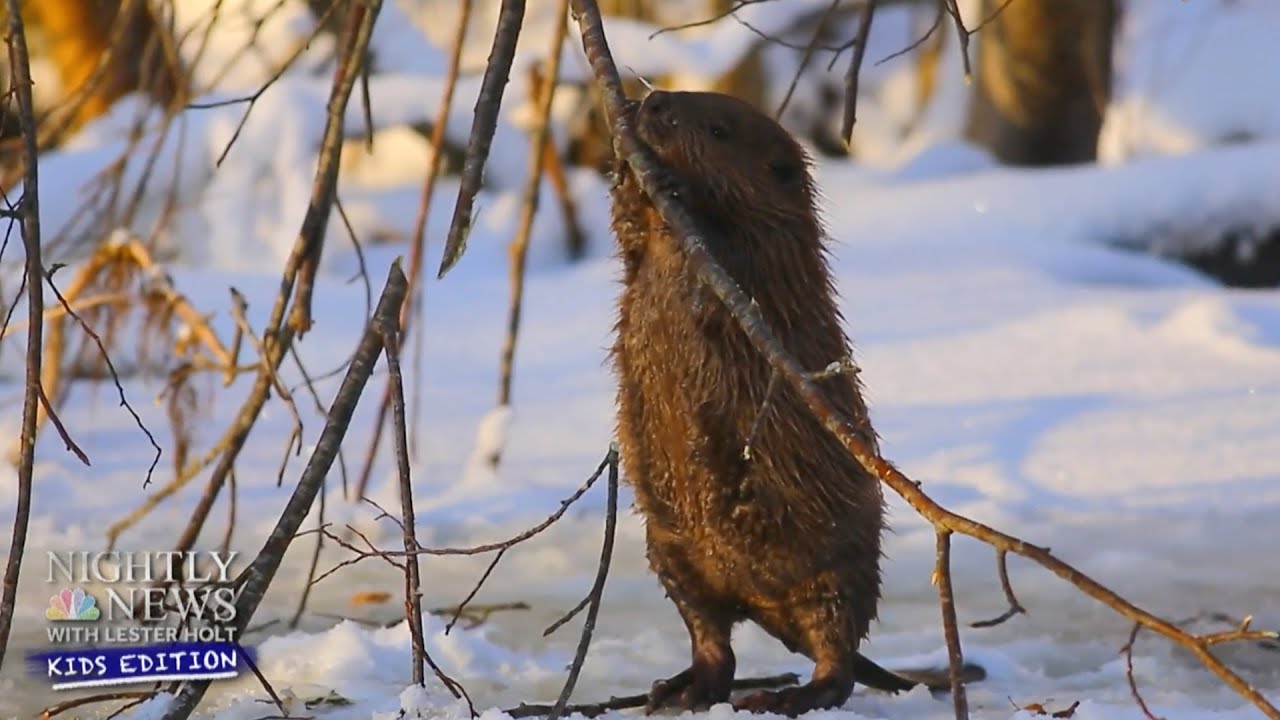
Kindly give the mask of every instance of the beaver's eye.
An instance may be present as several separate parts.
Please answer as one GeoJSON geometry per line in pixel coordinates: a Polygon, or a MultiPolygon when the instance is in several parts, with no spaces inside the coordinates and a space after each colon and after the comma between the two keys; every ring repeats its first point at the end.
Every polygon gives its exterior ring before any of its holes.
{"type": "Polygon", "coordinates": [[[714,138],[723,140],[727,138],[729,133],[725,126],[718,124],[712,124],[709,128],[710,133],[714,138]]]}
{"type": "Polygon", "coordinates": [[[769,163],[768,169],[781,184],[788,185],[796,181],[799,175],[799,170],[795,165],[788,163],[775,161],[769,163]]]}

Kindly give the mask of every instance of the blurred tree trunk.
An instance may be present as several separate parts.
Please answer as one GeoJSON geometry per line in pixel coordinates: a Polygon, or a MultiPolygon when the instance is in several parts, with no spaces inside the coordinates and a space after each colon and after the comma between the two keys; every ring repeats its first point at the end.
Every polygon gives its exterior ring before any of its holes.
{"type": "Polygon", "coordinates": [[[170,30],[159,25],[147,0],[26,0],[23,9],[28,25],[41,36],[45,52],[56,67],[61,85],[60,100],[77,97],[91,83],[84,101],[77,107],[63,110],[73,112],[68,129],[73,130],[104,113],[117,99],[136,91],[146,92],[156,103],[168,108],[185,98],[186,80],[170,30]],[[112,49],[113,34],[122,22],[119,47],[112,49]],[[99,73],[98,67],[106,53],[107,66],[99,73]]]}
{"type": "Polygon", "coordinates": [[[997,15],[977,32],[975,83],[967,120],[966,137],[990,150],[1000,161],[1015,165],[1051,165],[1093,161],[1096,155],[1096,143],[1103,111],[1110,94],[1112,33],[1115,20],[1114,0],[982,0],[982,18],[997,15]]]}

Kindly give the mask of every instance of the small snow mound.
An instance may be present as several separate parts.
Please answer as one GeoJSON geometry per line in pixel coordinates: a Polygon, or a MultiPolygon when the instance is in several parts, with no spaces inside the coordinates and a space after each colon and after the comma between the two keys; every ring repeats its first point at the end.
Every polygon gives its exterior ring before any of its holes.
{"type": "Polygon", "coordinates": [[[373,720],[407,720],[412,719],[435,720],[460,720],[471,717],[465,701],[455,699],[451,694],[437,683],[433,682],[429,686],[409,685],[399,695],[400,706],[397,711],[385,713],[373,713],[373,720]]]}
{"type": "Polygon", "coordinates": [[[463,484],[469,486],[488,486],[495,480],[495,462],[501,455],[506,447],[508,432],[512,418],[512,408],[508,406],[499,406],[488,412],[478,423],[472,452],[463,475],[463,484]]]}

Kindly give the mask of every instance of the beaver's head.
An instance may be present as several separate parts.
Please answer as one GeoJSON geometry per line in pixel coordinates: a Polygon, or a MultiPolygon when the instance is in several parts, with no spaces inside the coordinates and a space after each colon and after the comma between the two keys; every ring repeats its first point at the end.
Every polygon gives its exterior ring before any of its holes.
{"type": "Polygon", "coordinates": [[[635,112],[635,126],[639,139],[651,149],[688,192],[690,209],[699,215],[725,220],[756,218],[766,221],[813,215],[814,192],[807,154],[783,127],[750,104],[727,94],[708,92],[673,92],[654,90],[645,97],[635,112]]]}

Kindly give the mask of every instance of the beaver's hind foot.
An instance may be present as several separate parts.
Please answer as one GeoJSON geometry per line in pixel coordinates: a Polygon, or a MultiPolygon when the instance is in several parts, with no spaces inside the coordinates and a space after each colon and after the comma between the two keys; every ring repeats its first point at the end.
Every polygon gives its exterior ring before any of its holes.
{"type": "Polygon", "coordinates": [[[744,710],[755,713],[773,712],[793,718],[810,711],[837,708],[843,705],[851,695],[854,687],[854,679],[846,676],[828,676],[821,678],[816,678],[804,685],[772,691],[759,691],[736,700],[732,706],[737,710],[744,710]]]}
{"type": "Polygon", "coordinates": [[[731,654],[713,659],[696,658],[691,667],[667,679],[655,681],[651,688],[645,708],[645,713],[650,714],[660,709],[669,708],[682,710],[703,711],[716,704],[729,701],[734,672],[734,659],[731,654]]]}

